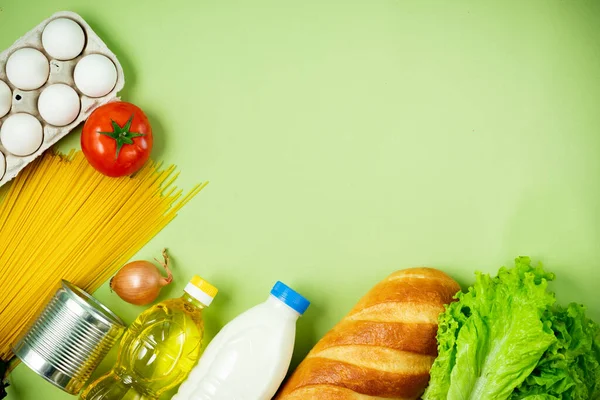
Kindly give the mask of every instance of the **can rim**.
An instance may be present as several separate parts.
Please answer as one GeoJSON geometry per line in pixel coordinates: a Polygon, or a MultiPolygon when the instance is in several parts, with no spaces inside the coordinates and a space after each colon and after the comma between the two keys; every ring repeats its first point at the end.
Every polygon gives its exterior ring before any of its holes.
{"type": "Polygon", "coordinates": [[[69,293],[73,295],[74,300],[81,304],[87,310],[93,313],[98,318],[108,325],[116,325],[124,328],[125,324],[122,319],[92,296],[82,289],[63,279],[61,282],[63,286],[69,293]]]}

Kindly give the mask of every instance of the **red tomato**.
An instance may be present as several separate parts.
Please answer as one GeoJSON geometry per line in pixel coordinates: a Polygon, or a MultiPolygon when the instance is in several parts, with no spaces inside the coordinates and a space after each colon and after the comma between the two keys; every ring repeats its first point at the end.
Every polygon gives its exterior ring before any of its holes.
{"type": "Polygon", "coordinates": [[[81,137],[81,144],[82,150],[88,161],[95,169],[107,176],[116,177],[130,175],[139,170],[149,158],[153,143],[152,129],[146,116],[140,108],[130,103],[117,101],[106,104],[97,108],[85,122],[81,137]]]}

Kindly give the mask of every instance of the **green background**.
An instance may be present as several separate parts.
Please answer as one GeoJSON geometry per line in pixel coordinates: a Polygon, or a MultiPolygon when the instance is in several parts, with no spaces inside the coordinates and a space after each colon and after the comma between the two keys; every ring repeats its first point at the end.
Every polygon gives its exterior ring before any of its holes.
{"type": "MultiPolygon", "coordinates": [[[[0,48],[8,48],[13,41],[58,10],[78,11],[114,51],[123,65],[127,81],[121,97],[142,107],[150,117],[156,137],[155,158],[179,165],[182,172],[179,185],[187,189],[206,179],[211,182],[162,233],[144,248],[137,258],[157,257],[164,245],[173,253],[175,281],[160,297],[178,296],[192,274],[201,274],[222,290],[206,314],[208,339],[236,314],[264,300],[275,280],[284,280],[314,302],[299,324],[294,366],[310,348],[371,286],[395,270],[418,265],[440,267],[466,286],[477,269],[493,272],[519,255],[531,255],[559,275],[554,286],[560,302],[582,301],[595,319],[600,321],[600,109],[600,1],[564,0],[523,1],[335,0],[173,0],[169,1],[113,0],[0,0],[0,48]]],[[[71,399],[20,365],[12,375],[9,400],[71,399]]],[[[95,295],[129,322],[143,309],[123,303],[104,286],[95,295]]],[[[61,143],[65,149],[78,145],[79,131],[61,143]]],[[[98,372],[105,372],[114,360],[114,350],[98,372]]]]}

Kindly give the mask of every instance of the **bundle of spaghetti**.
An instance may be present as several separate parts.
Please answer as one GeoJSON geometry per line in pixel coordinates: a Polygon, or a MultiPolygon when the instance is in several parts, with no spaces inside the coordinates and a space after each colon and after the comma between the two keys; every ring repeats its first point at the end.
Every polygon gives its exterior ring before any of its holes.
{"type": "Polygon", "coordinates": [[[173,165],[162,170],[160,165],[150,161],[137,173],[131,177],[113,178],[100,174],[89,165],[82,153],[73,151],[66,155],[47,153],[32,163],[18,175],[4,194],[0,204],[0,325],[0,359],[9,360],[12,356],[10,347],[31,318],[41,309],[54,293],[63,278],[92,293],[139,251],[142,247],[174,218],[179,210],[207,184],[198,185],[185,195],[173,185],[178,175],[173,165]]]}

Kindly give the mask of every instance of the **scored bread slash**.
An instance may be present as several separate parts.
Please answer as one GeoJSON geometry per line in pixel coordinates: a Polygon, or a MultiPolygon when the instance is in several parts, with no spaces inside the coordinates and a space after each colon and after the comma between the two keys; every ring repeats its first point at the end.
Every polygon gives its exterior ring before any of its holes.
{"type": "Polygon", "coordinates": [[[65,136],[88,117],[99,106],[119,99],[117,95],[124,87],[125,79],[121,64],[114,54],[81,16],[73,12],[66,11],[55,13],[28,32],[0,54],[0,123],[0,187],[14,178],[23,168],[65,136]],[[30,120],[30,116],[38,120],[42,127],[42,136],[33,130],[38,129],[30,120]]]}

